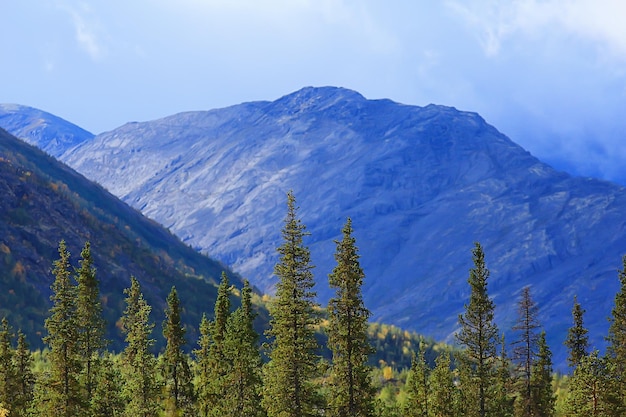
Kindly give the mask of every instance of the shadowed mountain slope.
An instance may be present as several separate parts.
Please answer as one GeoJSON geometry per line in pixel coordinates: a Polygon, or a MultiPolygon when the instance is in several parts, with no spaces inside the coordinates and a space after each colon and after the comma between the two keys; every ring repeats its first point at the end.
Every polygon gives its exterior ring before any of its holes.
{"type": "MultiPolygon", "coordinates": [[[[57,248],[61,239],[65,240],[72,255],[72,262],[77,268],[81,249],[86,241],[90,241],[109,329],[109,338],[113,339],[113,347],[119,347],[122,338],[115,324],[125,307],[123,289],[130,286],[130,275],[136,276],[141,283],[145,297],[153,307],[153,318],[159,325],[164,316],[165,299],[174,284],[185,307],[185,321],[190,327],[190,341],[194,337],[202,312],[212,313],[217,290],[216,286],[224,267],[187,246],[157,223],[148,219],[94,183],[40,151],[0,129],[0,188],[3,197],[0,201],[0,316],[6,316],[13,327],[22,329],[29,337],[30,344],[35,347],[41,346],[41,336],[46,334],[43,325],[48,313],[53,261],[59,258],[57,248]]],[[[229,272],[233,284],[241,286],[240,277],[229,272]]],[[[155,330],[155,337],[160,340],[160,331],[155,330]]]]}

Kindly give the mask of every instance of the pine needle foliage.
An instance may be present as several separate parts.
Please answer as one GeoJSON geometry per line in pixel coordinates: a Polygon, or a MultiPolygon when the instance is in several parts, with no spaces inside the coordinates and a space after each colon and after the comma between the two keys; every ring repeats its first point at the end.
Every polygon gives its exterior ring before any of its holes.
{"type": "Polygon", "coordinates": [[[14,357],[15,354],[12,347],[12,331],[6,318],[3,318],[0,324],[0,401],[9,411],[13,411],[13,403],[15,398],[15,394],[18,389],[17,382],[18,373],[15,366],[14,357]]]}
{"type": "Polygon", "coordinates": [[[131,277],[131,287],[124,290],[127,306],[121,319],[122,329],[126,336],[127,345],[122,354],[124,386],[123,393],[126,402],[124,416],[129,417],[157,417],[160,408],[159,404],[160,384],[157,378],[157,360],[150,350],[155,343],[151,336],[154,326],[149,319],[151,308],[145,300],[141,291],[140,285],[135,277],[131,277]]]}
{"type": "Polygon", "coordinates": [[[411,366],[406,383],[407,398],[404,408],[404,415],[407,417],[428,417],[428,407],[430,391],[429,386],[429,369],[426,363],[423,350],[421,348],[417,354],[413,354],[411,366]]]}
{"type": "Polygon", "coordinates": [[[545,330],[539,334],[538,343],[538,353],[536,362],[533,364],[531,378],[531,397],[532,399],[530,416],[554,417],[556,412],[555,408],[556,398],[553,391],[552,382],[553,369],[552,364],[552,354],[547,343],[545,330]]]}
{"type": "Polygon", "coordinates": [[[81,252],[80,267],[76,272],[77,292],[76,318],[78,327],[79,347],[83,371],[81,377],[81,384],[84,388],[86,402],[91,402],[93,392],[97,377],[95,364],[99,359],[106,344],[104,337],[105,331],[105,322],[102,315],[102,306],[100,298],[99,284],[93,264],[90,243],[86,242],[81,252]]]}
{"type": "Polygon", "coordinates": [[[307,417],[317,415],[321,406],[314,380],[318,373],[318,346],[315,336],[315,327],[319,324],[318,306],[315,300],[314,283],[309,249],[303,244],[303,239],[307,234],[305,226],[298,217],[295,198],[290,191],[287,196],[287,213],[282,231],[283,244],[278,248],[279,260],[275,267],[274,272],[278,279],[275,298],[269,303],[270,326],[266,334],[271,341],[269,345],[269,360],[264,369],[264,390],[263,403],[269,417],[307,417]]]}
{"type": "Polygon", "coordinates": [[[195,374],[195,386],[197,402],[198,415],[201,417],[208,417],[212,409],[212,404],[210,392],[211,375],[210,356],[210,350],[212,342],[211,333],[211,324],[209,319],[203,314],[199,328],[198,349],[193,351],[196,359],[195,374]]]}
{"type": "Polygon", "coordinates": [[[168,409],[169,415],[195,416],[194,403],[194,396],[191,373],[188,356],[183,350],[186,344],[185,335],[185,329],[181,321],[181,307],[176,288],[173,286],[167,298],[167,306],[165,312],[166,318],[163,324],[163,335],[166,340],[166,347],[162,359],[162,366],[168,409]]]}
{"type": "Polygon", "coordinates": [[[494,386],[493,412],[500,417],[512,417],[514,413],[514,398],[512,391],[512,386],[511,363],[507,356],[505,338],[502,334],[500,345],[500,354],[498,359],[496,384],[494,386]]]}
{"type": "Polygon", "coordinates": [[[248,281],[244,279],[244,285],[241,291],[241,306],[228,317],[224,340],[224,353],[230,364],[230,371],[224,376],[225,388],[223,403],[224,415],[235,417],[262,417],[266,414],[261,406],[262,390],[262,362],[258,344],[260,335],[254,330],[253,322],[256,315],[252,308],[252,290],[248,281]]]}
{"type": "Polygon", "coordinates": [[[32,370],[33,362],[25,334],[18,330],[17,341],[17,346],[13,357],[17,381],[16,388],[13,397],[11,412],[11,417],[24,417],[28,415],[28,411],[32,403],[34,396],[34,390],[35,378],[32,370]]]}
{"type": "Polygon", "coordinates": [[[93,388],[93,393],[90,405],[90,417],[101,417],[120,416],[123,414],[125,405],[122,395],[122,389],[125,382],[122,377],[118,361],[115,360],[111,354],[104,354],[95,364],[98,369],[97,373],[98,377],[93,388]]]}
{"type": "Polygon", "coordinates": [[[50,372],[46,387],[42,392],[41,411],[51,416],[69,417],[81,415],[85,410],[86,405],[83,397],[80,381],[80,375],[82,370],[81,347],[78,329],[77,310],[77,292],[71,278],[70,254],[63,239],[58,246],[59,259],[54,262],[53,274],[55,279],[51,287],[52,291],[50,314],[45,323],[48,334],[44,339],[50,350],[48,357],[50,364],[50,372]]]}
{"type": "Polygon", "coordinates": [[[584,326],[584,315],[585,311],[581,306],[576,297],[575,296],[572,311],[573,325],[568,330],[567,338],[564,343],[568,350],[568,356],[567,361],[569,366],[574,369],[578,366],[583,358],[588,355],[588,331],[584,326]]]}
{"type": "MultiPolygon", "coordinates": [[[[618,375],[626,376],[626,254],[622,259],[623,269],[617,272],[620,285],[619,291],[615,296],[613,309],[609,318],[610,323],[607,340],[608,341],[607,352],[607,356],[617,376],[618,375]]],[[[626,377],[618,378],[618,394],[620,406],[626,409],[626,377]]]]}
{"type": "Polygon", "coordinates": [[[454,405],[455,389],[453,374],[450,368],[451,363],[450,354],[446,352],[438,356],[436,360],[436,365],[429,377],[430,394],[429,409],[429,416],[436,417],[455,417],[457,414],[454,405]]]}
{"type": "Polygon", "coordinates": [[[329,276],[329,286],[337,291],[335,297],[330,299],[328,307],[328,346],[332,352],[331,381],[332,397],[329,403],[331,416],[342,417],[368,417],[373,415],[374,409],[375,392],[371,383],[370,368],[367,364],[369,355],[374,352],[368,340],[368,319],[371,314],[364,304],[361,290],[365,276],[361,268],[350,217],[342,230],[343,237],[341,241],[336,241],[335,259],[337,264],[329,276]]]}
{"type": "Polygon", "coordinates": [[[599,357],[599,351],[595,350],[583,358],[575,370],[569,383],[569,388],[564,406],[565,416],[583,416],[622,417],[626,411],[620,403],[614,369],[611,362],[605,358],[599,357]]]}
{"type": "Polygon", "coordinates": [[[231,364],[226,355],[224,341],[226,336],[227,324],[230,315],[231,301],[230,302],[231,289],[229,279],[224,272],[222,275],[214,308],[214,319],[209,326],[210,339],[206,366],[208,378],[205,386],[200,388],[202,391],[200,408],[207,411],[209,416],[222,417],[225,413],[225,396],[227,387],[226,377],[229,373],[231,369],[231,364]]]}
{"type": "Polygon", "coordinates": [[[469,368],[472,372],[472,378],[478,390],[478,415],[482,417],[491,416],[488,409],[490,391],[495,377],[494,365],[497,357],[498,329],[494,321],[494,304],[488,294],[487,283],[489,276],[489,271],[486,266],[482,246],[477,241],[472,251],[474,267],[470,269],[468,281],[471,290],[469,303],[465,305],[465,313],[459,315],[460,330],[456,335],[457,341],[466,349],[463,357],[469,361],[469,368]]]}

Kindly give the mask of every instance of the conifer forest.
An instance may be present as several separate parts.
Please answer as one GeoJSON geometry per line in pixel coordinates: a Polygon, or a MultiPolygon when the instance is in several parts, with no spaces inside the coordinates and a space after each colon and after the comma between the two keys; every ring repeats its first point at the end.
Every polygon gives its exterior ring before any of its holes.
{"type": "Polygon", "coordinates": [[[362,298],[361,288],[365,279],[350,218],[345,221],[341,240],[336,240],[335,266],[327,281],[334,294],[326,306],[317,303],[306,228],[299,218],[295,197],[290,191],[274,275],[278,278],[274,295],[263,299],[270,316],[265,332],[257,332],[254,323],[259,300],[247,280],[241,289],[232,287],[226,274],[222,275],[215,304],[198,323],[183,323],[181,315],[186,305],[173,286],[167,298],[164,323],[150,322],[151,307],[143,296],[141,282],[130,276],[130,286],[124,290],[124,311],[115,325],[124,336],[124,348],[116,352],[109,349],[97,274],[93,264],[91,246],[87,241],[75,266],[63,240],[59,243],[57,260],[53,263],[52,306],[45,322],[44,349],[31,351],[23,333],[4,318],[0,326],[0,416],[20,417],[33,416],[115,416],[138,417],[166,416],[301,417],[535,417],[617,417],[626,415],[626,256],[618,276],[620,288],[614,299],[605,353],[590,348],[584,321],[585,307],[573,298],[571,324],[564,344],[568,350],[568,372],[558,374],[553,368],[552,356],[530,286],[522,289],[517,306],[517,319],[506,340],[494,317],[495,304],[489,293],[489,271],[483,247],[477,242],[471,251],[473,265],[468,275],[469,296],[459,320],[454,346],[417,344],[405,349],[412,359],[406,367],[383,360],[372,341],[389,330],[385,325],[369,323],[370,313],[362,298]],[[165,347],[155,352],[155,336],[159,331],[165,340],[165,347]],[[198,327],[198,340],[186,339],[186,328],[198,327]]]}

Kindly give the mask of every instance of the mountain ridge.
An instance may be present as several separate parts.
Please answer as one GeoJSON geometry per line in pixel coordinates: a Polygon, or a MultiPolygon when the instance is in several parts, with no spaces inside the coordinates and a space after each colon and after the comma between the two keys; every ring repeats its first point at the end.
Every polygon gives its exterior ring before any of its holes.
{"type": "Polygon", "coordinates": [[[187,112],[148,122],[130,123],[69,148],[59,158],[92,178],[150,217],[159,221],[195,248],[221,260],[265,290],[271,290],[285,194],[293,189],[304,221],[311,233],[309,240],[321,301],[331,296],[324,278],[332,270],[334,246],[346,217],[351,216],[366,278],[363,295],[375,318],[450,342],[469,290],[466,283],[474,240],[482,243],[491,272],[490,291],[498,307],[497,317],[505,331],[514,320],[516,298],[522,287],[531,284],[556,360],[564,361],[564,341],[574,294],[588,311],[587,324],[595,331],[591,341],[601,348],[617,282],[617,271],[625,245],[626,192],[623,187],[600,180],[576,178],[547,166],[497,130],[477,114],[439,105],[413,106],[386,100],[368,100],[355,91],[331,87],[308,87],[273,101],[260,101],[200,112],[187,112]]]}

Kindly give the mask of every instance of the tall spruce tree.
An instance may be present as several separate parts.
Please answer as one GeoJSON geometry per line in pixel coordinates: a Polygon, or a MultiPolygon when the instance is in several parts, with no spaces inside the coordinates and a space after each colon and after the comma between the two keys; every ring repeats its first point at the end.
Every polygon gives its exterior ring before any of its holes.
{"type": "Polygon", "coordinates": [[[150,336],[155,325],[149,321],[151,308],[145,300],[141,291],[140,285],[135,277],[131,277],[131,287],[124,290],[126,297],[126,308],[121,323],[127,345],[122,353],[124,386],[123,393],[126,403],[124,416],[129,417],[153,417],[158,415],[159,409],[159,403],[160,383],[157,378],[157,360],[150,351],[155,342],[150,336]]]}
{"type": "Polygon", "coordinates": [[[163,335],[166,341],[165,351],[162,357],[163,380],[166,388],[166,411],[168,415],[187,416],[195,416],[194,403],[194,397],[192,379],[188,356],[183,350],[186,344],[185,335],[186,331],[181,321],[181,312],[180,302],[175,287],[172,288],[167,298],[167,306],[165,312],[166,319],[163,323],[163,335]]]}
{"type": "Polygon", "coordinates": [[[236,417],[262,417],[266,414],[261,406],[262,390],[262,377],[261,372],[262,362],[258,344],[259,336],[252,325],[256,315],[252,308],[252,291],[248,281],[244,279],[244,285],[241,291],[241,306],[228,317],[224,339],[224,352],[231,365],[230,371],[224,376],[225,384],[225,393],[223,402],[225,415],[236,417]]]}
{"type": "Polygon", "coordinates": [[[226,334],[227,323],[230,315],[231,302],[230,299],[231,289],[228,277],[223,271],[214,308],[214,318],[210,325],[210,343],[208,351],[207,363],[208,375],[208,384],[202,388],[205,392],[201,396],[201,401],[205,401],[207,404],[200,404],[200,407],[208,410],[210,416],[220,417],[224,415],[225,409],[226,377],[230,371],[231,363],[226,355],[224,341],[226,334]]]}
{"type": "Polygon", "coordinates": [[[460,331],[456,335],[457,341],[466,348],[464,357],[469,361],[469,367],[472,371],[473,379],[478,391],[478,415],[482,417],[494,415],[488,408],[491,390],[494,383],[495,373],[494,367],[497,357],[498,330],[494,320],[494,304],[488,294],[487,283],[489,272],[485,265],[484,254],[481,245],[477,242],[472,250],[474,267],[470,269],[468,281],[471,290],[469,303],[465,305],[465,313],[459,316],[460,331]]]}
{"type": "Polygon", "coordinates": [[[102,306],[100,298],[99,283],[96,277],[96,271],[93,265],[93,259],[91,254],[90,243],[86,242],[81,252],[80,266],[76,273],[77,288],[76,315],[80,355],[83,369],[81,383],[85,390],[85,400],[90,404],[97,375],[95,373],[98,368],[96,364],[106,344],[104,337],[105,331],[105,322],[102,315],[102,306]]]}
{"type": "Polygon", "coordinates": [[[533,408],[533,404],[531,385],[531,372],[537,356],[538,350],[538,329],[540,325],[537,317],[538,313],[538,307],[532,298],[530,292],[530,287],[523,287],[518,307],[518,317],[513,329],[518,335],[518,339],[513,343],[514,347],[513,351],[514,359],[516,363],[520,374],[519,381],[519,395],[516,402],[517,415],[521,417],[531,417],[533,408]]]}
{"type": "Polygon", "coordinates": [[[331,383],[330,415],[338,417],[368,417],[374,414],[375,391],[371,383],[370,369],[367,363],[368,357],[373,351],[368,339],[368,320],[370,313],[364,304],[361,289],[364,277],[359,261],[359,257],[349,217],[342,231],[343,237],[341,241],[336,241],[337,247],[335,257],[337,264],[329,276],[329,285],[336,290],[336,296],[330,299],[328,307],[328,346],[332,352],[331,383]]]}
{"type": "Polygon", "coordinates": [[[417,355],[413,352],[411,366],[406,382],[406,399],[403,412],[405,417],[428,417],[428,406],[429,386],[428,382],[429,370],[424,357],[424,353],[421,348],[417,355]]]}
{"type": "Polygon", "coordinates": [[[306,417],[316,415],[321,405],[318,397],[314,379],[317,375],[319,357],[317,353],[318,347],[314,332],[315,326],[319,323],[318,306],[315,301],[314,283],[309,249],[303,244],[303,238],[307,235],[306,228],[297,216],[297,209],[293,192],[287,194],[287,214],[282,232],[283,244],[278,248],[279,260],[274,271],[279,280],[276,286],[276,295],[269,305],[270,318],[270,326],[266,333],[271,340],[269,347],[269,361],[264,368],[264,390],[263,403],[269,417],[306,417]]]}
{"type": "Polygon", "coordinates": [[[622,270],[618,271],[618,277],[620,284],[620,288],[614,299],[614,305],[609,320],[610,324],[607,339],[608,343],[607,350],[607,357],[616,376],[622,376],[616,379],[618,386],[618,391],[620,406],[626,408],[626,378],[622,377],[626,374],[626,254],[622,259],[623,266],[622,270]]]}
{"type": "Polygon", "coordinates": [[[544,330],[539,334],[538,343],[538,352],[537,359],[533,365],[531,379],[531,396],[532,400],[531,407],[532,407],[530,415],[532,416],[551,417],[555,416],[556,411],[555,409],[556,397],[553,391],[552,384],[552,374],[553,370],[552,363],[552,354],[546,341],[546,335],[544,330]]]}
{"type": "Polygon", "coordinates": [[[569,350],[567,361],[569,366],[575,369],[580,363],[583,357],[588,356],[588,331],[584,326],[584,320],[583,320],[585,311],[578,302],[576,295],[575,297],[572,311],[573,325],[568,330],[567,340],[564,343],[569,350]]]}
{"type": "Polygon", "coordinates": [[[81,353],[78,330],[76,298],[77,291],[71,280],[70,254],[63,239],[59,245],[59,259],[54,262],[53,274],[55,278],[52,287],[50,315],[44,323],[48,333],[43,339],[50,349],[48,356],[50,367],[49,378],[46,378],[46,385],[42,392],[39,410],[42,415],[66,417],[79,416],[85,411],[86,405],[80,383],[80,376],[82,369],[81,353]]]}

